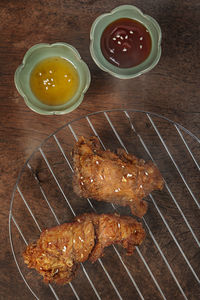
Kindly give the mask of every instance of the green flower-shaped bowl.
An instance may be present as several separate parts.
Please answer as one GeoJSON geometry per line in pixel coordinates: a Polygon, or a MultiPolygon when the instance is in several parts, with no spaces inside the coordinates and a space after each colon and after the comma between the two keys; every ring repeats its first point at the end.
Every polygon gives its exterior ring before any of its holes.
{"type": "Polygon", "coordinates": [[[109,73],[114,76],[121,79],[127,79],[136,77],[151,70],[151,69],[155,67],[159,60],[161,55],[161,30],[159,24],[151,17],[142,13],[137,7],[130,5],[123,5],[116,8],[109,13],[101,15],[96,19],[92,25],[90,33],[90,52],[93,59],[98,66],[100,68],[104,71],[109,73]],[[106,27],[113,22],[122,18],[127,18],[135,20],[139,22],[145,26],[149,32],[152,42],[151,52],[145,61],[138,65],[130,68],[121,68],[113,65],[108,61],[105,58],[102,53],[100,43],[102,34],[106,27]]]}
{"type": "Polygon", "coordinates": [[[65,114],[70,112],[77,108],[81,103],[88,88],[90,84],[91,78],[89,69],[85,62],[81,58],[77,50],[72,46],[66,43],[61,42],[59,43],[49,44],[43,43],[35,45],[28,50],[25,55],[22,63],[17,69],[15,73],[14,79],[16,87],[18,91],[23,98],[28,107],[34,111],[40,114],[46,115],[61,114],[65,114]],[[63,58],[71,62],[77,71],[79,75],[79,85],[77,90],[74,96],[70,100],[65,103],[61,105],[53,106],[47,105],[39,101],[33,93],[30,87],[30,76],[33,69],[39,62],[47,58],[56,56],[63,58]]]}

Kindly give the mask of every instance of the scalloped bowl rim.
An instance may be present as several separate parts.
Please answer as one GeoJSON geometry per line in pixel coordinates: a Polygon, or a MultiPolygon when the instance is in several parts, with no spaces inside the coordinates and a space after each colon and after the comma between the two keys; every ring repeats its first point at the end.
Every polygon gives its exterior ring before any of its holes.
{"type": "MultiPolygon", "coordinates": [[[[90,71],[87,65],[83,60],[80,55],[77,49],[73,46],[67,43],[63,42],[57,42],[52,44],[46,43],[39,43],[34,45],[27,50],[23,58],[22,62],[17,68],[14,75],[14,80],[16,88],[21,96],[22,96],[27,106],[33,111],[40,114],[45,115],[57,115],[69,113],[75,109],[80,105],[83,100],[85,94],[89,87],[91,80],[91,76],[90,71]],[[63,46],[70,50],[76,60],[79,62],[86,73],[86,79],[84,87],[81,91],[80,95],[77,99],[75,103],[68,107],[58,110],[59,106],[51,106],[45,105],[51,109],[52,110],[46,110],[34,104],[30,101],[28,96],[24,93],[22,86],[21,88],[20,79],[20,73],[23,69],[27,62],[27,61],[32,53],[33,53],[37,50],[45,48],[52,48],[56,46],[63,46]]],[[[73,99],[76,95],[76,94],[70,100],[66,102],[66,104],[73,99]]]]}
{"type": "MultiPolygon", "coordinates": [[[[148,15],[143,13],[139,8],[133,5],[120,5],[109,12],[107,13],[102,14],[95,19],[91,27],[90,34],[90,52],[93,59],[96,64],[99,68],[115,77],[122,79],[129,79],[137,77],[149,71],[155,67],[159,61],[161,56],[161,47],[162,33],[159,25],[157,21],[152,17],[148,15]],[[124,10],[127,9],[127,8],[136,12],[144,18],[151,22],[155,27],[158,33],[158,41],[156,49],[157,49],[157,53],[156,57],[151,65],[140,71],[127,75],[120,74],[113,71],[112,71],[99,62],[98,58],[96,56],[94,46],[94,41],[95,39],[94,34],[97,24],[101,21],[106,17],[112,16],[119,12],[124,10]]],[[[111,65],[109,62],[107,63],[111,65]]],[[[118,68],[119,70],[120,72],[120,68],[118,68]]],[[[138,64],[136,67],[139,66],[138,64]]],[[[118,19],[117,17],[116,20],[118,19]]]]}

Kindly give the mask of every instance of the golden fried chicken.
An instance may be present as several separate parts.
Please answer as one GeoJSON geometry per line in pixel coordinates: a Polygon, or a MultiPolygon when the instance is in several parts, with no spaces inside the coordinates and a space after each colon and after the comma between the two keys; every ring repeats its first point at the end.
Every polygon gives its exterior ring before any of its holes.
{"type": "Polygon", "coordinates": [[[113,215],[106,214],[98,215],[93,213],[77,216],[74,221],[70,223],[66,223],[43,231],[37,242],[28,245],[23,255],[25,263],[27,264],[29,268],[35,268],[44,278],[44,282],[54,282],[62,284],[69,283],[74,277],[80,263],[85,261],[88,259],[94,263],[103,253],[104,248],[114,243],[122,245],[127,251],[127,255],[131,255],[133,253],[135,245],[140,245],[145,237],[145,232],[141,224],[131,217],[121,217],[115,214],[113,215]]]}
{"type": "Polygon", "coordinates": [[[44,281],[49,282],[54,281],[61,284],[70,282],[75,275],[79,263],[88,259],[88,257],[94,246],[94,237],[95,239],[94,227],[91,220],[88,219],[82,222],[75,221],[71,223],[66,223],[43,231],[38,241],[29,245],[23,255],[25,263],[31,268],[35,268],[44,278],[44,281]]]}
{"type": "Polygon", "coordinates": [[[136,245],[140,245],[145,237],[145,232],[141,224],[131,217],[127,216],[120,216],[116,214],[112,215],[106,214],[99,215],[95,214],[90,215],[88,214],[84,214],[78,219],[82,220],[85,218],[92,218],[93,226],[94,224],[96,238],[95,241],[95,245],[89,257],[89,261],[95,262],[98,258],[102,256],[104,248],[109,246],[113,244],[119,244],[123,246],[126,250],[126,255],[132,255],[136,245]]]}
{"type": "Polygon", "coordinates": [[[118,149],[116,154],[109,150],[103,151],[97,138],[95,136],[88,139],[81,137],[75,145],[72,152],[74,165],[74,172],[73,185],[75,193],[81,197],[92,198],[96,200],[110,202],[124,206],[129,206],[133,214],[141,218],[147,212],[147,203],[142,199],[154,190],[161,190],[163,187],[163,179],[157,167],[151,161],[146,163],[145,161],[125,152],[123,149],[118,149]]]}

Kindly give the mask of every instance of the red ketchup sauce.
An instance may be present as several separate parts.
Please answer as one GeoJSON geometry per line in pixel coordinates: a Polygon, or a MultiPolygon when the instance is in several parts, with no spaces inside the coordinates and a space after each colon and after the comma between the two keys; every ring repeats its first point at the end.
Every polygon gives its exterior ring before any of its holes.
{"type": "Polygon", "coordinates": [[[105,58],[112,64],[118,67],[123,68],[128,68],[136,66],[143,62],[150,54],[152,44],[150,35],[147,29],[144,25],[137,21],[127,18],[121,18],[108,25],[105,29],[101,37],[101,50],[105,58]]]}

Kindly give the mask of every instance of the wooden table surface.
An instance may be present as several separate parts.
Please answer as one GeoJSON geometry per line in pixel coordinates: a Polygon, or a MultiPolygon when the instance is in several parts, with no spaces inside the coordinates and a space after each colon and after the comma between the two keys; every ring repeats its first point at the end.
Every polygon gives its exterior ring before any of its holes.
{"type": "Polygon", "coordinates": [[[1,266],[1,280],[0,299],[34,299],[26,287],[16,267],[10,248],[8,232],[8,217],[12,191],[19,172],[22,166],[33,151],[41,142],[45,138],[55,130],[69,121],[92,112],[108,109],[121,108],[130,108],[154,112],[169,118],[181,124],[197,136],[200,137],[199,81],[200,77],[199,42],[199,30],[200,8],[198,0],[162,0],[108,1],[83,0],[85,1],[65,0],[43,1],[39,0],[31,1],[17,0],[0,0],[0,7],[0,202],[1,236],[0,262],[1,266]],[[26,51],[35,44],[44,42],[49,43],[59,42],[60,41],[67,42],[77,48],[81,56],[88,65],[91,72],[92,79],[90,87],[82,103],[76,110],[69,114],[61,116],[43,116],[35,113],[28,109],[23,100],[16,90],[13,79],[15,70],[21,62],[26,51]],[[98,68],[90,56],[89,47],[89,34],[91,26],[95,18],[121,4],[133,4],[140,8],[143,12],[152,16],[159,22],[162,30],[162,55],[159,63],[152,71],[135,79],[127,80],[120,80],[112,77],[98,68]]]}

